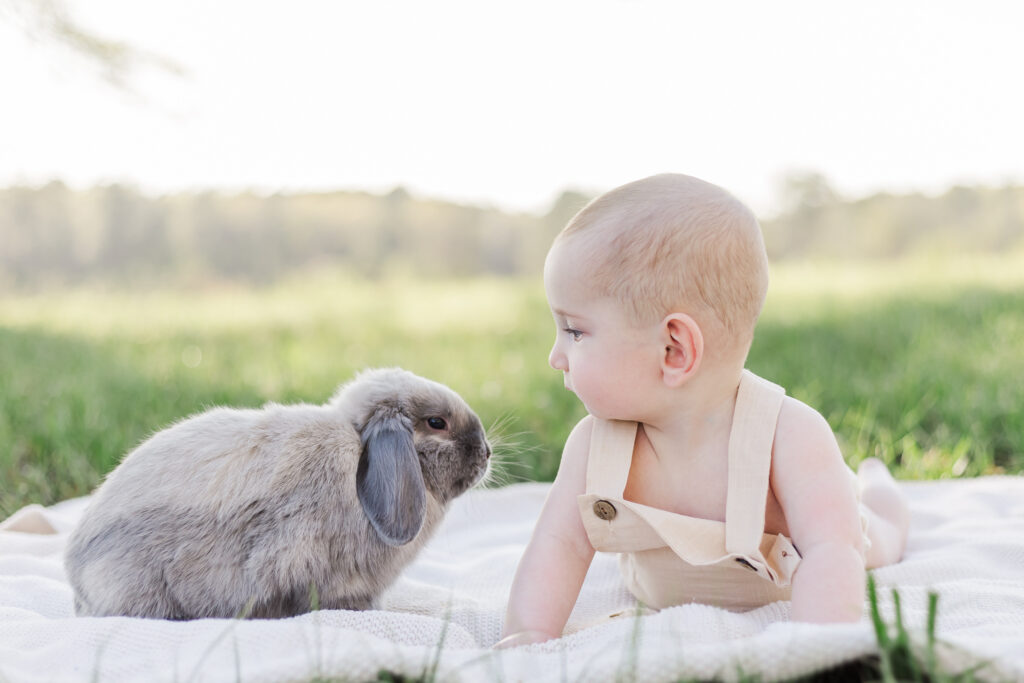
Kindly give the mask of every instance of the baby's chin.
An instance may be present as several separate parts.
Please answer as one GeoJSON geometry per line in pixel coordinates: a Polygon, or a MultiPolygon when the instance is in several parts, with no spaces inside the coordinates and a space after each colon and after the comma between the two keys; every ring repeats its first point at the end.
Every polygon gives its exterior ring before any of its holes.
{"type": "MultiPolygon", "coordinates": [[[[605,411],[601,410],[599,406],[595,406],[581,399],[580,400],[584,406],[588,414],[595,418],[602,419],[610,419],[605,411]]],[[[578,394],[576,398],[579,398],[578,394]]]]}
{"type": "Polygon", "coordinates": [[[564,387],[566,391],[573,393],[576,397],[583,405],[589,414],[595,417],[599,417],[594,411],[591,405],[572,389],[571,385],[567,381],[564,387]]]}
{"type": "Polygon", "coordinates": [[[623,414],[622,407],[620,406],[589,402],[584,400],[577,395],[589,415],[595,418],[605,420],[612,420],[637,421],[634,416],[627,416],[623,414]]]}
{"type": "Polygon", "coordinates": [[[567,379],[564,383],[564,388],[575,395],[587,411],[587,413],[593,417],[601,419],[615,419],[599,406],[595,406],[592,402],[589,402],[577,393],[572,387],[572,386],[567,379]]]}

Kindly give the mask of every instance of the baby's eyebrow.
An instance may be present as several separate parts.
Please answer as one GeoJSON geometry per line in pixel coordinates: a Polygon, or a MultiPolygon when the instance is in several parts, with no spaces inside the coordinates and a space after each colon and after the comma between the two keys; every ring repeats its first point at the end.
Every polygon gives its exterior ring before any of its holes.
{"type": "Polygon", "coordinates": [[[559,308],[552,308],[551,310],[554,315],[558,317],[565,318],[576,318],[580,317],[576,315],[559,308]]]}
{"type": "Polygon", "coordinates": [[[582,324],[586,324],[586,319],[584,316],[570,312],[557,308],[552,308],[552,314],[556,317],[566,321],[572,321],[573,325],[582,324]]]}

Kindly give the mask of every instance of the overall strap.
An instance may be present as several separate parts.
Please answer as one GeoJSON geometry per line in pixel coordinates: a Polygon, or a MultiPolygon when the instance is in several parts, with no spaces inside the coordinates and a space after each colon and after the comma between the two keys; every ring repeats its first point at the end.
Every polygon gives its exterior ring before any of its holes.
{"type": "Polygon", "coordinates": [[[785,392],[783,388],[744,370],[739,384],[728,447],[728,481],[726,519],[726,550],[730,553],[757,556],[764,531],[765,517],[774,436],[785,392]]]}
{"type": "Polygon", "coordinates": [[[593,422],[587,468],[586,483],[586,492],[617,498],[622,497],[630,469],[638,424],[634,422],[593,418],[593,422]]]}

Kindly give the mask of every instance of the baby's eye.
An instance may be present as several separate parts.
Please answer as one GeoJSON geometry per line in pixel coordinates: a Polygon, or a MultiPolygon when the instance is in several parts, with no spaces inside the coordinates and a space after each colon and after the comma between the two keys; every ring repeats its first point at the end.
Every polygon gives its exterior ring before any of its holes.
{"type": "Polygon", "coordinates": [[[568,328],[564,328],[564,331],[572,336],[574,341],[580,341],[582,337],[583,333],[582,331],[572,328],[566,327],[568,328]]]}

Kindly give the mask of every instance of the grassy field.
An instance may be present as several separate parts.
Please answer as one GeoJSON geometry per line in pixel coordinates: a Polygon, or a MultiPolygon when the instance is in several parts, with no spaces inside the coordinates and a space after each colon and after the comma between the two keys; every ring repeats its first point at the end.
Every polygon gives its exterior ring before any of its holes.
{"type": "MultiPolygon", "coordinates": [[[[551,478],[556,470],[561,443],[583,410],[545,362],[554,329],[538,282],[487,280],[437,282],[391,281],[376,283],[313,274],[260,291],[221,288],[198,291],[134,292],[87,289],[32,295],[0,294],[0,518],[31,501],[46,504],[87,493],[137,442],[170,422],[213,405],[257,406],[265,402],[322,402],[359,368],[395,364],[449,384],[505,435],[503,481],[551,478]]],[[[876,454],[904,478],[933,478],[1024,471],[1024,265],[1024,256],[982,260],[916,261],[904,264],[781,266],[774,271],[772,290],[747,366],[819,409],[833,424],[850,464],[876,454]]]]}

